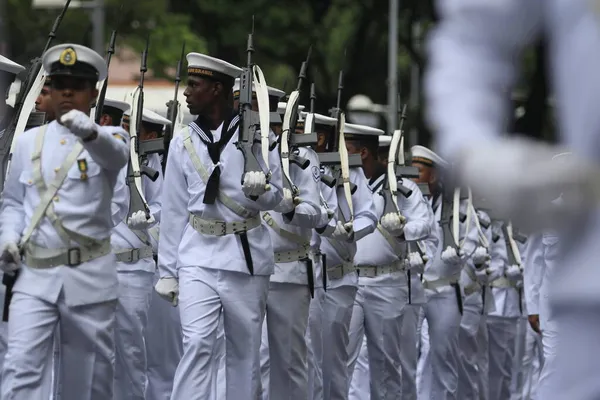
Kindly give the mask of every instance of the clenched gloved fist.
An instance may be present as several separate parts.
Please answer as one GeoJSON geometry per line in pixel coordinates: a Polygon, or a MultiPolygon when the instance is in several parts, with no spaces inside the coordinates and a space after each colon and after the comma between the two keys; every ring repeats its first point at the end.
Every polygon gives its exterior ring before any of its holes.
{"type": "Polygon", "coordinates": [[[381,223],[382,227],[388,231],[391,235],[396,236],[402,236],[403,232],[406,223],[406,219],[398,213],[388,213],[381,218],[381,223]]]}
{"type": "Polygon", "coordinates": [[[283,191],[283,200],[273,209],[276,211],[285,214],[290,212],[294,210],[295,208],[295,202],[290,189],[284,188],[283,191]]]}
{"type": "Polygon", "coordinates": [[[178,282],[176,278],[172,277],[167,277],[163,278],[160,278],[155,287],[155,291],[163,298],[168,301],[172,303],[174,307],[178,305],[178,297],[179,291],[178,282]]]}
{"type": "Polygon", "coordinates": [[[517,265],[509,265],[505,272],[506,278],[512,282],[512,283],[516,284],[522,280],[523,276],[521,267],[517,265]]]}
{"type": "Polygon", "coordinates": [[[408,254],[408,260],[407,258],[408,263],[407,267],[410,271],[414,273],[421,274],[424,272],[425,264],[424,260],[418,252],[412,252],[408,254]]]}
{"type": "Polygon", "coordinates": [[[9,242],[3,248],[2,252],[0,256],[0,270],[1,270],[8,275],[14,275],[14,272],[20,268],[20,261],[21,259],[18,247],[15,243],[9,242]]]}
{"type": "Polygon", "coordinates": [[[352,242],[354,234],[353,227],[351,223],[344,224],[343,225],[341,221],[337,221],[336,229],[331,236],[336,240],[341,241],[345,241],[352,242]]]}
{"type": "Polygon", "coordinates": [[[127,224],[130,229],[139,230],[143,230],[148,228],[156,222],[154,218],[151,214],[148,219],[145,212],[140,210],[133,213],[131,217],[128,217],[127,224]]]}
{"type": "Polygon", "coordinates": [[[242,190],[247,197],[257,197],[263,194],[270,189],[270,185],[268,185],[266,179],[266,175],[261,171],[250,171],[245,174],[243,183],[242,190]]]}
{"type": "Polygon", "coordinates": [[[473,262],[478,270],[482,269],[489,261],[491,258],[488,253],[486,248],[479,246],[479,248],[478,246],[473,254],[473,262]]]}
{"type": "Polygon", "coordinates": [[[463,260],[461,256],[461,254],[459,254],[455,248],[449,246],[442,252],[441,257],[442,261],[447,264],[454,265],[460,264],[463,260]]]}
{"type": "Polygon", "coordinates": [[[97,127],[95,123],[91,119],[88,115],[78,110],[71,110],[65,114],[61,117],[60,122],[66,127],[75,135],[84,140],[97,133],[97,127]]]}

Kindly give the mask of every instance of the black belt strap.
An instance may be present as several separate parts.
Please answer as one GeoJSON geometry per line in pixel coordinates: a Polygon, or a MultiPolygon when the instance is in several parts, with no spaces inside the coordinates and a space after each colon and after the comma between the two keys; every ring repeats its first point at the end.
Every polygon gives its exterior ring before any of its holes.
{"type": "Polygon", "coordinates": [[[9,318],[9,308],[13,295],[13,287],[18,277],[20,271],[16,270],[12,276],[5,273],[3,275],[2,284],[6,286],[2,319],[3,322],[7,322],[9,318]]]}
{"type": "Polygon", "coordinates": [[[455,284],[450,285],[454,287],[457,300],[457,303],[460,314],[463,315],[463,304],[461,291],[460,286],[458,283],[453,283],[455,284]]]}
{"type": "Polygon", "coordinates": [[[305,261],[307,266],[307,280],[309,291],[311,296],[314,300],[314,292],[315,288],[314,277],[314,272],[313,263],[312,261],[309,257],[302,261],[305,261]]]}
{"type": "Polygon", "coordinates": [[[326,292],[327,288],[327,265],[326,254],[322,253],[321,255],[322,263],[322,278],[323,288],[326,292]]]}
{"type": "Polygon", "coordinates": [[[411,275],[411,271],[409,270],[407,271],[408,289],[408,303],[409,305],[412,304],[412,290],[411,275]]]}
{"type": "Polygon", "coordinates": [[[482,303],[483,305],[481,313],[483,315],[485,314],[486,304],[486,297],[487,287],[484,286],[482,289],[482,303]]]}
{"type": "Polygon", "coordinates": [[[240,239],[242,248],[248,269],[251,275],[255,275],[254,274],[253,262],[248,239],[247,234],[246,232],[237,233],[240,239]]]}

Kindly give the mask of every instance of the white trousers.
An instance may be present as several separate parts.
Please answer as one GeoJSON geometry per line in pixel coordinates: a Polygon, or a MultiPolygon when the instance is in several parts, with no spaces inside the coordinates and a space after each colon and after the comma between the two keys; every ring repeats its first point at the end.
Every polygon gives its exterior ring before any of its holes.
{"type": "MultiPolygon", "coordinates": [[[[145,336],[145,342],[147,358],[147,373],[146,400],[170,400],[175,372],[183,354],[181,326],[178,307],[174,307],[152,290],[148,315],[148,321],[145,336]]],[[[158,281],[158,274],[155,274],[154,283],[158,281]]]]}
{"type": "Polygon", "coordinates": [[[481,320],[483,307],[481,292],[475,292],[464,298],[464,309],[460,325],[459,342],[458,387],[458,399],[472,399],[477,400],[479,397],[479,381],[478,383],[479,371],[477,366],[479,350],[478,337],[479,328],[481,320]]]}
{"type": "Polygon", "coordinates": [[[478,382],[479,400],[487,400],[489,391],[489,342],[487,322],[487,314],[484,314],[480,319],[480,323],[477,336],[478,348],[478,358],[477,362],[478,376],[478,382]]]}
{"type": "Polygon", "coordinates": [[[113,395],[114,357],[114,332],[116,301],[71,307],[66,306],[62,293],[55,305],[31,296],[18,292],[13,295],[10,307],[10,317],[8,325],[8,348],[4,362],[2,393],[2,400],[47,399],[50,395],[52,385],[48,378],[51,374],[55,329],[60,318],[61,394],[61,400],[102,400],[111,399],[113,395]]]}
{"type": "Polygon", "coordinates": [[[516,340],[518,318],[510,318],[494,316],[488,316],[487,321],[489,344],[489,385],[488,400],[506,400],[511,398],[511,384],[513,372],[513,363],[516,340]]]}
{"type": "Polygon", "coordinates": [[[268,374],[268,378],[262,381],[263,394],[262,399],[285,400],[306,400],[308,395],[308,383],[307,346],[305,338],[308,324],[308,317],[311,298],[307,286],[298,284],[270,282],[265,323],[262,331],[267,333],[267,340],[263,340],[261,347],[261,367],[262,375],[268,374]]]}
{"type": "Polygon", "coordinates": [[[370,400],[370,379],[369,362],[367,346],[367,339],[365,335],[363,338],[358,357],[355,364],[354,370],[351,377],[348,400],[370,400]]]}
{"type": "Polygon", "coordinates": [[[256,400],[259,394],[259,355],[261,339],[261,327],[265,311],[269,280],[269,276],[252,276],[243,273],[196,267],[179,268],[179,306],[183,338],[184,352],[176,371],[173,387],[172,399],[200,400],[209,399],[214,389],[214,378],[218,355],[217,346],[217,334],[221,313],[223,318],[226,346],[226,400],[256,400]]]}
{"type": "Polygon", "coordinates": [[[144,339],[146,331],[150,301],[153,290],[153,282],[154,274],[146,271],[118,271],[119,291],[116,315],[115,338],[115,352],[116,356],[114,390],[114,400],[144,400],[147,377],[147,354],[144,339]]]}
{"type": "Polygon", "coordinates": [[[556,372],[556,360],[558,344],[558,334],[556,324],[554,321],[547,321],[542,327],[542,347],[544,363],[540,375],[538,383],[538,389],[532,399],[542,400],[540,393],[544,390],[546,386],[554,380],[554,376],[556,372]]]}
{"type": "Polygon", "coordinates": [[[307,345],[308,377],[308,400],[323,400],[323,380],[321,367],[323,350],[322,336],[321,332],[323,315],[322,311],[323,307],[325,292],[323,288],[315,288],[314,298],[311,300],[309,308],[309,321],[305,338],[307,345]]]}
{"type": "Polygon", "coordinates": [[[366,336],[370,377],[370,396],[372,400],[397,400],[401,398],[402,389],[401,364],[400,356],[401,352],[402,332],[401,328],[408,295],[407,287],[391,286],[364,286],[360,286],[355,297],[349,332],[348,358],[348,377],[352,377],[364,337],[366,336]]]}
{"type": "Polygon", "coordinates": [[[461,316],[458,306],[455,290],[445,290],[438,293],[427,292],[427,302],[424,306],[422,316],[426,318],[427,328],[423,322],[421,330],[421,352],[417,372],[418,399],[457,400],[458,384],[458,347],[461,316]]]}
{"type": "Polygon", "coordinates": [[[310,328],[311,332],[320,338],[311,337],[313,357],[312,358],[311,367],[318,370],[315,374],[322,377],[322,397],[319,393],[321,389],[317,386],[313,387],[312,400],[346,400],[348,395],[348,356],[349,328],[351,320],[354,301],[356,294],[357,288],[352,286],[343,286],[336,288],[331,288],[324,292],[321,304],[315,303],[316,297],[311,304],[311,313],[320,314],[320,318],[316,316],[309,317],[309,323],[315,322],[320,325],[320,330],[316,325],[310,328]]]}
{"type": "Polygon", "coordinates": [[[530,400],[535,398],[541,370],[543,365],[542,342],[541,335],[537,334],[531,327],[526,317],[519,318],[517,329],[517,340],[513,365],[513,387],[511,400],[530,400]]]}

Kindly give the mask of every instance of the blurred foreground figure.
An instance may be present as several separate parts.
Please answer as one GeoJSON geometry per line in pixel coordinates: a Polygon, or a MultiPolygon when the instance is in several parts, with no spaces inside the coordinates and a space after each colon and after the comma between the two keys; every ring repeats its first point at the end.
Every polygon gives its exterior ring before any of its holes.
{"type": "Polygon", "coordinates": [[[531,227],[556,228],[566,240],[560,240],[558,267],[550,282],[552,295],[550,310],[559,332],[555,375],[540,387],[539,399],[600,399],[600,381],[595,377],[600,364],[598,330],[600,326],[600,272],[597,267],[600,251],[596,243],[600,237],[600,214],[594,189],[600,155],[600,113],[596,110],[600,96],[600,53],[600,2],[584,0],[532,0],[525,2],[510,0],[487,2],[468,0],[439,1],[439,9],[442,21],[430,39],[430,68],[426,81],[429,117],[437,134],[440,154],[456,164],[456,177],[488,200],[494,210],[531,227]],[[542,26],[547,37],[552,84],[559,107],[557,113],[562,140],[573,151],[574,157],[566,163],[552,163],[552,157],[559,150],[547,145],[500,137],[509,110],[508,95],[517,75],[516,62],[522,49],[541,34],[542,26]],[[551,203],[558,193],[564,193],[563,202],[559,207],[551,203]],[[558,219],[558,213],[569,218],[558,219]]]}

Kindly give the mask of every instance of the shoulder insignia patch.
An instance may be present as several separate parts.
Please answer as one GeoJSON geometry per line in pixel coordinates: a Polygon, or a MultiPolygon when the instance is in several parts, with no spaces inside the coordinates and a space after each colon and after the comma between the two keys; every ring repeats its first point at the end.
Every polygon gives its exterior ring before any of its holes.
{"type": "Polygon", "coordinates": [[[113,133],[112,136],[124,142],[125,143],[126,143],[126,139],[124,137],[117,133],[113,133]]]}
{"type": "Polygon", "coordinates": [[[312,173],[313,179],[317,182],[320,180],[321,176],[321,172],[319,167],[317,166],[313,166],[312,169],[312,173]]]}

